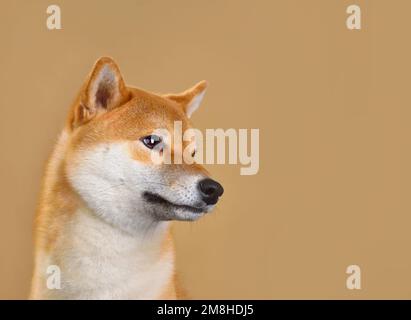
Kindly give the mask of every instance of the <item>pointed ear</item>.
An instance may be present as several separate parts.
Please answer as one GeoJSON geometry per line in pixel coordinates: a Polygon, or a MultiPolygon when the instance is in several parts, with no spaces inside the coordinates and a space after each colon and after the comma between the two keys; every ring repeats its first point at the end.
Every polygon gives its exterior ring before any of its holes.
{"type": "Polygon", "coordinates": [[[190,118],[195,111],[197,110],[201,103],[207,88],[208,84],[207,82],[203,80],[191,88],[179,94],[171,94],[165,95],[165,97],[174,101],[181,105],[188,118],[190,118]]]}
{"type": "Polygon", "coordinates": [[[107,57],[101,57],[95,64],[80,93],[79,102],[75,107],[73,118],[73,128],[89,121],[99,114],[109,111],[123,104],[128,100],[130,95],[126,87],[118,67],[112,59],[107,57]]]}

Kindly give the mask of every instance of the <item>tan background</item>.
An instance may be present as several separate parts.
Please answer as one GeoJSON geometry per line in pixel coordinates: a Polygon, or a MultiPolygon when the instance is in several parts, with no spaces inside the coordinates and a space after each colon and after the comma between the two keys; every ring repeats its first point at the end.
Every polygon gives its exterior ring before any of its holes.
{"type": "Polygon", "coordinates": [[[204,104],[193,120],[201,128],[260,128],[260,172],[255,176],[239,176],[239,166],[220,165],[209,168],[227,189],[221,204],[215,213],[194,224],[178,223],[176,230],[179,268],[186,286],[193,298],[411,298],[411,150],[411,89],[410,1],[355,1],[363,10],[363,31],[350,31],[345,28],[346,7],[354,1],[333,0],[231,1],[161,1],[141,0],[119,1],[56,1],[61,6],[63,31],[46,30],[46,8],[55,1],[30,1],[2,0],[0,14],[0,149],[0,298],[25,298],[28,292],[32,263],[31,225],[45,160],[61,127],[70,104],[91,66],[100,55],[111,55],[117,60],[128,84],[159,92],[180,91],[202,79],[207,79],[211,84],[204,104]],[[352,263],[362,267],[363,290],[347,291],[345,269],[352,263]]]}

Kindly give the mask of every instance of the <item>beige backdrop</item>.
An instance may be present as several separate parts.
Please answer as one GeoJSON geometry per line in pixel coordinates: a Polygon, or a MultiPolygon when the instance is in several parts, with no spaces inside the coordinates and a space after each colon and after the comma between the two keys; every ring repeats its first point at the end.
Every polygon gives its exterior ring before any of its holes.
{"type": "Polygon", "coordinates": [[[260,128],[260,172],[254,176],[239,176],[239,166],[217,165],[208,168],[224,185],[226,192],[217,211],[195,224],[177,223],[175,229],[178,252],[178,267],[188,291],[197,298],[411,298],[411,149],[411,89],[410,1],[281,0],[253,1],[222,0],[198,1],[161,1],[141,0],[119,1],[56,1],[61,6],[63,30],[49,31],[46,27],[46,9],[53,1],[2,0],[0,11],[0,148],[0,298],[27,298],[32,266],[31,226],[44,164],[64,120],[69,106],[95,60],[101,55],[110,55],[117,60],[128,84],[159,92],[180,91],[200,80],[206,79],[211,83],[204,104],[193,120],[201,128],[260,128]],[[345,28],[346,7],[354,2],[361,6],[363,31],[350,31],[345,28]],[[362,269],[362,290],[351,291],[346,288],[346,266],[357,263],[362,269]]]}

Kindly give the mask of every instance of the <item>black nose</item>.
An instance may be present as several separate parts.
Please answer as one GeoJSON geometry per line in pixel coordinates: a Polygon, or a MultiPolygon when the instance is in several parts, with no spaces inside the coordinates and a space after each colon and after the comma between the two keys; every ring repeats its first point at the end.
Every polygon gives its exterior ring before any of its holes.
{"type": "Polygon", "coordinates": [[[203,201],[208,205],[212,205],[217,203],[219,197],[223,194],[224,190],[222,186],[217,182],[211,179],[207,178],[208,179],[201,180],[198,185],[203,201]]]}

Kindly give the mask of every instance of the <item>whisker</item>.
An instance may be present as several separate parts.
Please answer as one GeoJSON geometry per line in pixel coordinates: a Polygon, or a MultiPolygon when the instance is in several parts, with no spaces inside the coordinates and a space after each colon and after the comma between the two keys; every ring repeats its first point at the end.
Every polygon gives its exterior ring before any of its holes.
{"type": "MultiPolygon", "coordinates": [[[[142,183],[148,185],[158,185],[167,187],[171,187],[169,184],[160,182],[145,180],[144,179],[139,181],[142,183]]],[[[123,186],[125,186],[127,185],[123,182],[118,184],[108,186],[108,187],[101,190],[99,191],[103,193],[109,190],[123,186]]],[[[188,187],[184,185],[179,183],[175,183],[173,184],[183,188],[184,188],[188,187]]]]}
{"type": "MultiPolygon", "coordinates": [[[[142,182],[150,184],[154,184],[170,187],[170,185],[165,183],[158,182],[146,180],[143,180],[142,182]]],[[[184,188],[185,186],[181,184],[177,183],[173,183],[176,185],[184,188]]]]}
{"type": "Polygon", "coordinates": [[[100,192],[105,192],[113,188],[116,188],[124,185],[124,183],[119,183],[121,184],[113,185],[112,185],[104,189],[99,191],[100,192]]]}

